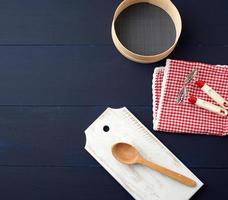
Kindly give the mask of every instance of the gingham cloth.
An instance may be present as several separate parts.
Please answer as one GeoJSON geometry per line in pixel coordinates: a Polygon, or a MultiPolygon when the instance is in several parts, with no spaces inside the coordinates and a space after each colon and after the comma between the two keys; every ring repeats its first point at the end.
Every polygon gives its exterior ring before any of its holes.
{"type": "MultiPolygon", "coordinates": [[[[182,103],[178,104],[176,101],[177,96],[183,85],[183,83],[188,74],[194,69],[198,69],[198,74],[197,78],[204,81],[224,98],[228,101],[228,66],[223,65],[212,65],[195,62],[190,62],[175,60],[167,60],[165,67],[156,68],[153,75],[153,121],[155,130],[167,132],[201,134],[215,135],[222,136],[228,134],[228,117],[222,117],[216,114],[203,109],[191,104],[186,100],[182,103]]],[[[189,94],[210,102],[217,105],[211,98],[204,93],[201,89],[197,88],[193,80],[188,86],[189,94]]]]}

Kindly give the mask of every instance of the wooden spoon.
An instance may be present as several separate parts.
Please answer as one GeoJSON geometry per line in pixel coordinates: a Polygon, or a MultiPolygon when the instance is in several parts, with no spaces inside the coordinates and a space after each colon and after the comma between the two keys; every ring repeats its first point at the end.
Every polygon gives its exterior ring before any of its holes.
{"type": "Polygon", "coordinates": [[[162,174],[167,176],[181,183],[191,187],[195,187],[196,186],[196,182],[193,180],[187,177],[176,172],[166,168],[154,163],[144,159],[139,153],[136,148],[135,149],[132,145],[125,143],[117,143],[112,146],[112,153],[115,158],[120,162],[124,164],[129,164],[127,165],[134,164],[141,164],[146,166],[157,171],[162,174]]]}

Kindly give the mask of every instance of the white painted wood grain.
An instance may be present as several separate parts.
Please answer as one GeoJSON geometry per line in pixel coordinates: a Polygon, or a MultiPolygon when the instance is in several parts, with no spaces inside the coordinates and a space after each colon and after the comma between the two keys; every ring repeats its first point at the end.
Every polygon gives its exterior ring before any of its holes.
{"type": "Polygon", "coordinates": [[[86,142],[85,149],[110,173],[133,197],[137,200],[185,200],[190,199],[190,197],[204,184],[182,163],[138,120],[126,109],[128,108],[114,109],[109,108],[85,131],[86,137],[86,142]],[[197,182],[197,186],[193,188],[186,186],[144,166],[138,165],[128,166],[120,163],[112,156],[111,149],[112,145],[118,142],[126,142],[136,147],[145,158],[156,163],[183,174],[193,179],[197,182]],[[103,127],[107,124],[110,128],[109,132],[104,132],[103,127]]]}

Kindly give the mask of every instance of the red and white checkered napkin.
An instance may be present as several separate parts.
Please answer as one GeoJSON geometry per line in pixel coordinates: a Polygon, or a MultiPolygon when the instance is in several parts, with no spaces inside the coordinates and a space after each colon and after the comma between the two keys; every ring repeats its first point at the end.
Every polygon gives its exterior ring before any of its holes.
{"type": "MultiPolygon", "coordinates": [[[[191,104],[186,100],[179,105],[176,101],[177,96],[183,85],[183,83],[188,74],[194,69],[198,69],[198,78],[204,81],[224,98],[228,100],[228,66],[212,65],[195,62],[190,62],[175,60],[167,60],[166,66],[157,68],[155,69],[153,77],[153,105],[154,129],[159,131],[183,133],[204,134],[215,135],[222,136],[228,134],[228,117],[223,117],[203,109],[191,104]]],[[[209,97],[200,89],[196,87],[193,80],[188,86],[189,94],[210,102],[216,104],[213,100],[209,97]]]]}

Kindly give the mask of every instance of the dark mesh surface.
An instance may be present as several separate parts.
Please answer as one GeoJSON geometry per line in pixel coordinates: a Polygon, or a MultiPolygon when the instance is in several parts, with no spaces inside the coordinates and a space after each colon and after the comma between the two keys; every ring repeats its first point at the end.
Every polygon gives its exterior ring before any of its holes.
{"type": "Polygon", "coordinates": [[[175,41],[176,34],[175,27],[174,23],[170,17],[165,11],[158,7],[148,3],[138,3],[140,4],[135,4],[127,8],[120,14],[116,20],[115,25],[116,32],[117,36],[123,45],[128,49],[138,54],[145,55],[154,55],[162,52],[169,48],[175,41]]]}

